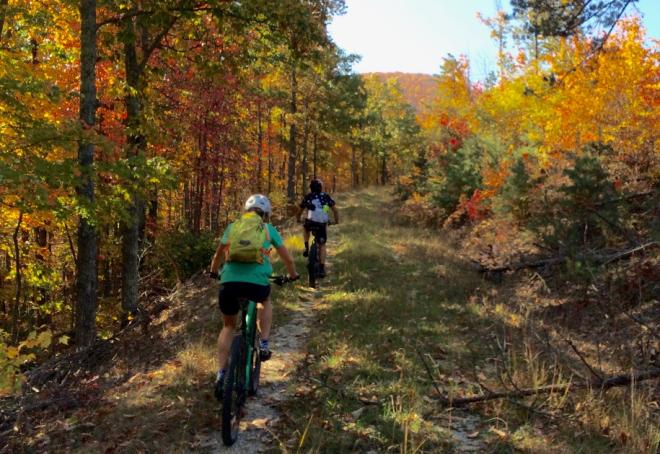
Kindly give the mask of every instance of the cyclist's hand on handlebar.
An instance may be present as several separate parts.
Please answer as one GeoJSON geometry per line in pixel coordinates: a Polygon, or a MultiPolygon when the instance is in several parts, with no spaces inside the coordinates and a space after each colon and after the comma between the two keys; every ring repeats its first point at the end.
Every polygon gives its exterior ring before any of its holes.
{"type": "Polygon", "coordinates": [[[300,275],[296,274],[295,276],[274,276],[270,278],[272,282],[279,286],[283,286],[285,284],[289,282],[292,282],[300,278],[300,275]]]}

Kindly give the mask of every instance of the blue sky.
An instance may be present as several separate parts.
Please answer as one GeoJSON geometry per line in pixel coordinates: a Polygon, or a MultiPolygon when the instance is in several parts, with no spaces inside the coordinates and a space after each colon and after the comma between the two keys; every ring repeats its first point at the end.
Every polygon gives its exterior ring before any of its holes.
{"type": "MultiPolygon", "coordinates": [[[[353,67],[357,72],[394,71],[426,73],[432,74],[438,72],[442,57],[449,53],[456,55],[465,54],[470,58],[474,78],[481,79],[495,66],[496,47],[489,35],[489,30],[476,17],[477,11],[486,16],[494,16],[496,9],[494,0],[347,0],[347,14],[335,18],[330,25],[330,33],[337,44],[348,52],[362,55],[362,61],[353,67]]],[[[660,38],[660,0],[640,0],[635,6],[641,13],[650,37],[660,38]]],[[[508,0],[502,2],[505,10],[509,11],[508,0]]],[[[629,7],[629,12],[636,12],[635,7],[629,7]]]]}

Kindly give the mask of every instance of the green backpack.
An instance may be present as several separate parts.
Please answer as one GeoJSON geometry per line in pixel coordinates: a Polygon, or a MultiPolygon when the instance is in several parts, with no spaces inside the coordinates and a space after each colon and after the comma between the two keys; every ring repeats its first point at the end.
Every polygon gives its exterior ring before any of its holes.
{"type": "Polygon", "coordinates": [[[242,215],[240,219],[233,223],[229,235],[229,245],[227,258],[227,262],[255,263],[263,264],[264,258],[269,252],[263,246],[265,242],[270,242],[270,237],[267,226],[259,215],[253,212],[249,212],[242,215]]]}

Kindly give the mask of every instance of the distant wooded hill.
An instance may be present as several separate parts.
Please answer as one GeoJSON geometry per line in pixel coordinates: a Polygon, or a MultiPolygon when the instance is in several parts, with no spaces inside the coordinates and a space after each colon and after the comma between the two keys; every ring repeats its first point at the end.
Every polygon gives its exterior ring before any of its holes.
{"type": "Polygon", "coordinates": [[[393,78],[397,80],[408,102],[415,108],[417,112],[421,112],[432,103],[437,94],[437,83],[433,76],[428,74],[414,73],[390,72],[392,73],[370,73],[364,75],[376,75],[384,81],[393,78]]]}

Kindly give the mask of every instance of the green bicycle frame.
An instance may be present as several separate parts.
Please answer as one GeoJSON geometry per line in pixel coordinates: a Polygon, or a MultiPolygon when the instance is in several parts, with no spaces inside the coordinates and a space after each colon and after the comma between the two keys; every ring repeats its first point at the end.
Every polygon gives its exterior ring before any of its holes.
{"type": "Polygon", "coordinates": [[[250,389],[253,380],[252,373],[252,364],[253,356],[255,353],[255,340],[257,324],[257,304],[253,301],[248,301],[245,316],[245,338],[247,346],[245,370],[246,384],[246,389],[250,389]]]}

